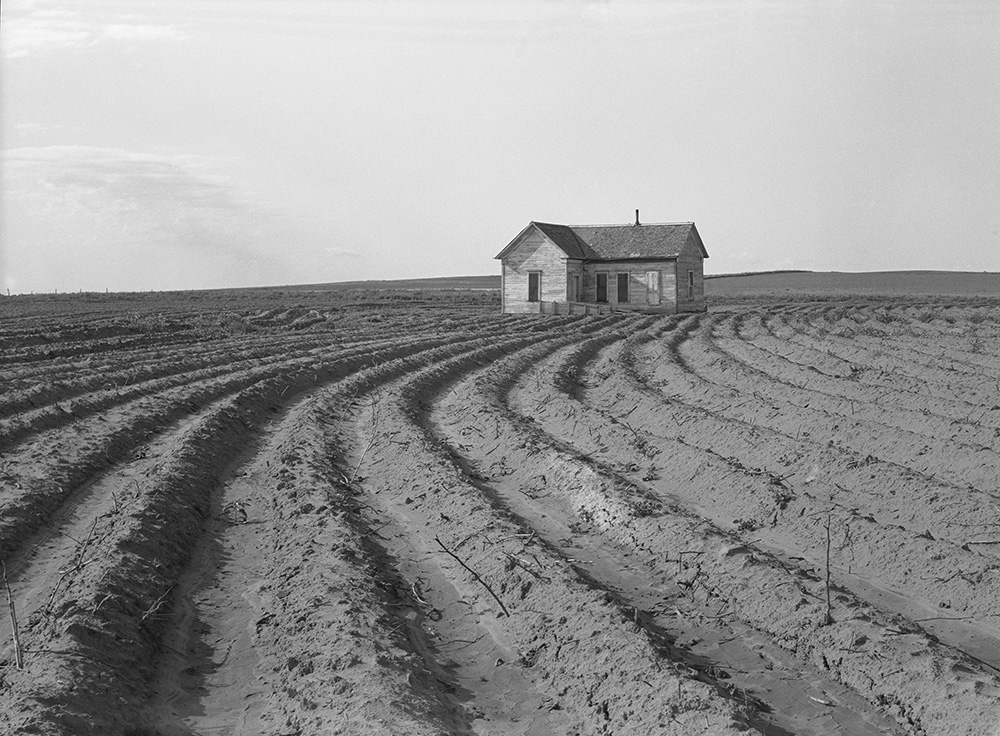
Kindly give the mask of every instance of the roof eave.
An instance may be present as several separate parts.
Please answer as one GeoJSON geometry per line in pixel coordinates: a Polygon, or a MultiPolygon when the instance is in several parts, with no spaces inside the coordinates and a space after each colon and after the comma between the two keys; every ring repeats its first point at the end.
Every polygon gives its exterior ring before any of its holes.
{"type": "Polygon", "coordinates": [[[709,255],[697,230],[696,226],[693,221],[691,224],[691,231],[700,250],[703,259],[709,258],[709,255]]]}
{"type": "Polygon", "coordinates": [[[535,221],[532,221],[520,231],[501,252],[494,257],[494,259],[503,259],[519,242],[528,231],[533,228],[538,229],[544,237],[544,232],[537,228],[535,221]]]}
{"type": "Polygon", "coordinates": [[[539,223],[535,221],[531,221],[494,259],[501,259],[507,256],[519,243],[530,229],[535,229],[549,243],[555,247],[560,251],[568,258],[574,260],[583,260],[569,252],[549,236],[540,225],[549,225],[558,226],[550,223],[539,223]]]}
{"type": "Polygon", "coordinates": [[[572,260],[585,260],[586,248],[586,244],[572,228],[568,226],[551,223],[540,223],[532,220],[532,224],[536,225],[538,230],[550,243],[563,252],[566,257],[572,260]],[[584,253],[584,258],[569,252],[566,248],[549,236],[541,226],[545,226],[568,229],[576,239],[578,248],[584,253]]]}
{"type": "Polygon", "coordinates": [[[649,256],[625,257],[603,258],[594,258],[584,259],[584,263],[602,263],[625,262],[644,262],[653,261],[672,260],[677,261],[678,255],[666,255],[654,256],[649,256]]]}

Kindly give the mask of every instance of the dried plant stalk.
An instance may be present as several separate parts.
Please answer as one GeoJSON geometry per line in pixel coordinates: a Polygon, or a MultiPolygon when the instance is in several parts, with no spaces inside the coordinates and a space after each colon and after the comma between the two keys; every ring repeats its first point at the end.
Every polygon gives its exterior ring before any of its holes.
{"type": "Polygon", "coordinates": [[[3,581],[7,593],[9,613],[12,629],[12,635],[15,652],[15,659],[16,667],[20,670],[24,668],[23,655],[23,651],[19,636],[19,629],[16,615],[16,611],[12,593],[8,580],[5,562],[0,562],[2,569],[3,581]]]}

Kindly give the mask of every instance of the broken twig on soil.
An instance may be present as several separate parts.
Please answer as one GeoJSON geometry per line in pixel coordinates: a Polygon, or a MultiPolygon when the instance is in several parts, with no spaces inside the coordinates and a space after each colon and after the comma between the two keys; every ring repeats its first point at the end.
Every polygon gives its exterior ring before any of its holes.
{"type": "Polygon", "coordinates": [[[488,584],[460,558],[445,546],[438,536],[435,540],[442,550],[454,559],[466,570],[485,588],[498,604],[505,615],[510,617],[510,613],[502,601],[488,584]]]}
{"type": "Polygon", "coordinates": [[[171,586],[158,598],[154,602],[150,607],[143,615],[140,619],[140,624],[157,613],[162,606],[167,595],[172,591],[173,586],[171,586]]]}
{"type": "Polygon", "coordinates": [[[20,641],[16,612],[11,589],[8,580],[5,562],[0,562],[2,569],[3,581],[7,593],[9,613],[12,629],[12,636],[15,652],[15,661],[17,669],[21,670],[24,666],[23,659],[23,652],[20,641]]]}
{"type": "Polygon", "coordinates": [[[345,478],[348,486],[352,486],[368,453],[375,444],[378,436],[378,431],[380,415],[380,403],[381,397],[377,391],[372,397],[371,409],[372,417],[372,429],[371,436],[367,445],[361,455],[349,478],[345,478]]]}
{"type": "Polygon", "coordinates": [[[826,540],[825,547],[825,592],[826,598],[825,617],[824,621],[825,625],[831,625],[833,621],[831,610],[830,558],[831,542],[831,521],[832,507],[826,514],[825,527],[826,540]]]}

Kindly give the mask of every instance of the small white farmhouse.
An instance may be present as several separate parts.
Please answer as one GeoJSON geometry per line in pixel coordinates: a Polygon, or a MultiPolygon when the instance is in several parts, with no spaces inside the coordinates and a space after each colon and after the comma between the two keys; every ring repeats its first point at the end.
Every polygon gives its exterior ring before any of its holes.
{"type": "Polygon", "coordinates": [[[637,210],[635,225],[568,226],[531,221],[496,257],[502,264],[502,311],[506,313],[593,313],[622,310],[675,313],[705,310],[703,260],[709,256],[693,222],[679,223],[639,224],[637,210]]]}

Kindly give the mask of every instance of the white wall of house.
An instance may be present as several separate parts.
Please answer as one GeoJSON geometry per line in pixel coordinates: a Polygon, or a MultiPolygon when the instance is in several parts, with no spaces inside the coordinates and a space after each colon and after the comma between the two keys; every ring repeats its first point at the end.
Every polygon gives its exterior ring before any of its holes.
{"type": "Polygon", "coordinates": [[[538,301],[568,301],[567,264],[569,260],[564,252],[552,243],[539,232],[535,231],[527,234],[522,242],[502,260],[502,283],[503,311],[507,313],[539,313],[538,302],[529,301],[529,281],[533,272],[539,274],[540,287],[538,301]]]}

